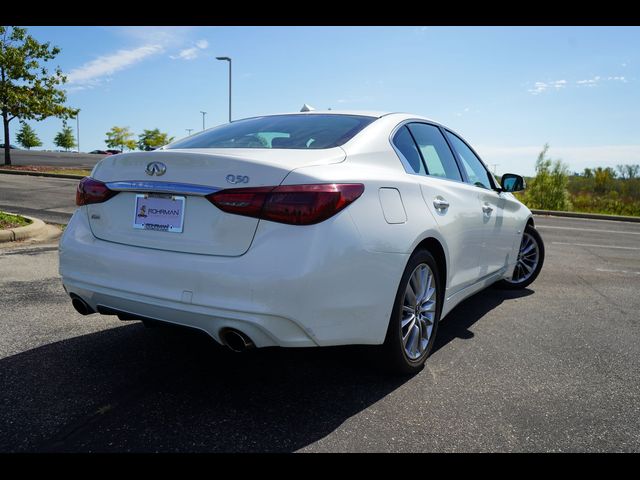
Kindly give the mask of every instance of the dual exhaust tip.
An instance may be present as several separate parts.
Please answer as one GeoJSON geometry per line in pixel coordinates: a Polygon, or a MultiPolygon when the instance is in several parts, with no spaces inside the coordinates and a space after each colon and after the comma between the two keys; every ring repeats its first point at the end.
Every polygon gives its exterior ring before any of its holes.
{"type": "Polygon", "coordinates": [[[220,333],[220,337],[224,345],[232,351],[238,353],[246,351],[255,348],[255,345],[251,339],[245,334],[238,330],[230,328],[224,328],[220,333]]]}
{"type": "Polygon", "coordinates": [[[76,311],[82,315],[88,315],[96,313],[87,303],[78,296],[71,294],[72,301],[72,305],[76,311]]]}
{"type": "MultiPolygon", "coordinates": [[[[255,344],[247,335],[240,331],[232,328],[223,328],[220,333],[220,338],[223,344],[232,351],[237,353],[246,351],[255,348],[255,344]]],[[[96,313],[94,309],[86,303],[83,299],[76,295],[72,294],[72,305],[77,312],[82,315],[88,315],[96,313]]]]}

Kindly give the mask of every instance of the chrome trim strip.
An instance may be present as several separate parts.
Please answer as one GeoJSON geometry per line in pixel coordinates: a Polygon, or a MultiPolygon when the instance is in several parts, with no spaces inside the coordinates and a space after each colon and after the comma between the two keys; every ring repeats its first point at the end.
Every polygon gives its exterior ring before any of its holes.
{"type": "Polygon", "coordinates": [[[198,196],[205,196],[218,191],[222,189],[215,187],[182,183],[172,182],[150,181],[116,181],[114,182],[107,182],[106,185],[110,190],[119,191],[162,193],[189,195],[198,196]]]}

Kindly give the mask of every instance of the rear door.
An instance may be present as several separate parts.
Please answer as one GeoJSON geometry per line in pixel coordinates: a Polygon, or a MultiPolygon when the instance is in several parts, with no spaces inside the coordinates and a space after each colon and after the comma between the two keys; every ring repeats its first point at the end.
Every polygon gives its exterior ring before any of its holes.
{"type": "Polygon", "coordinates": [[[393,138],[393,143],[401,158],[407,172],[416,174],[416,179],[420,185],[425,206],[432,214],[446,243],[449,255],[449,262],[447,288],[447,297],[476,281],[479,275],[479,258],[482,248],[482,217],[477,213],[478,197],[477,189],[463,182],[462,177],[452,153],[442,133],[438,127],[427,123],[411,122],[398,129],[393,138]]]}

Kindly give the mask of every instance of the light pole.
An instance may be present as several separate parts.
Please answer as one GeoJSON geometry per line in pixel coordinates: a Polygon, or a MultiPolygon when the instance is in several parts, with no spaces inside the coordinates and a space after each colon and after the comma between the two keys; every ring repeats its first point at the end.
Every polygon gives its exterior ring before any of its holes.
{"type": "Polygon", "coordinates": [[[204,132],[205,128],[205,116],[207,113],[208,112],[201,111],[200,112],[202,115],[202,129],[204,132]]]}
{"type": "Polygon", "coordinates": [[[217,60],[226,61],[228,61],[229,65],[229,121],[231,124],[232,118],[232,59],[229,57],[216,57],[217,60]]]}
{"type": "Polygon", "coordinates": [[[194,130],[192,129],[185,129],[188,133],[189,137],[190,136],[192,131],[194,130]]]}

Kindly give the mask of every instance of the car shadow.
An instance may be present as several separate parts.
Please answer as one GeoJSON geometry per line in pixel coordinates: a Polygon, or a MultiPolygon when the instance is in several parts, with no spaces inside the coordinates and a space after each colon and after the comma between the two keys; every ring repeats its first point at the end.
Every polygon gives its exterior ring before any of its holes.
{"type": "Polygon", "coordinates": [[[471,326],[481,319],[489,312],[496,308],[505,301],[521,298],[531,295],[535,292],[527,288],[519,290],[506,290],[493,286],[479,292],[457,305],[447,316],[438,327],[438,330],[432,351],[432,354],[444,347],[450,342],[456,338],[463,339],[470,339],[474,337],[473,332],[469,330],[471,326]]]}
{"type": "MultiPolygon", "coordinates": [[[[262,349],[239,355],[228,352],[204,334],[181,328],[146,328],[136,321],[128,324],[42,346],[0,360],[0,451],[83,452],[161,451],[166,452],[202,451],[211,452],[292,452],[319,441],[337,429],[347,420],[383,398],[407,382],[420,381],[420,377],[396,377],[384,374],[372,365],[376,349],[369,347],[337,347],[317,349],[262,349]]],[[[488,289],[459,305],[441,325],[435,349],[444,348],[453,338],[471,338],[469,327],[505,300],[533,293],[525,291],[517,293],[488,289]]]]}

